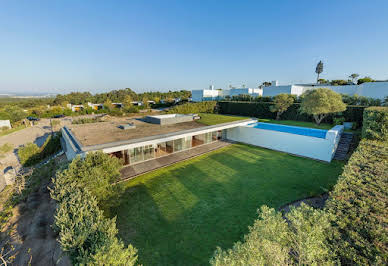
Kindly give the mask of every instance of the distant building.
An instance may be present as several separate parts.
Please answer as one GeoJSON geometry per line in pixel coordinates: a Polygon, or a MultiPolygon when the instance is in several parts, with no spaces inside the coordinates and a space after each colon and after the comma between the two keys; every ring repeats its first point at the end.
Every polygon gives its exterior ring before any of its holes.
{"type": "Polygon", "coordinates": [[[215,100],[221,100],[228,96],[230,97],[242,95],[249,95],[253,97],[257,97],[262,95],[262,89],[260,88],[233,88],[226,90],[219,89],[217,90],[214,89],[214,86],[210,86],[210,89],[196,90],[192,90],[192,100],[193,102],[197,102],[215,100]]]}
{"type": "Polygon", "coordinates": [[[67,108],[71,109],[73,112],[78,112],[84,110],[84,106],[82,105],[77,105],[67,104],[67,108]]]}
{"type": "Polygon", "coordinates": [[[358,85],[348,85],[336,86],[321,84],[303,84],[289,85],[273,86],[263,87],[263,96],[275,96],[282,93],[293,94],[299,96],[303,93],[308,90],[320,88],[327,88],[332,90],[338,93],[345,94],[352,96],[355,95],[373,98],[378,99],[384,99],[388,94],[388,82],[369,82],[358,85]]]}
{"type": "Polygon", "coordinates": [[[0,129],[5,128],[9,128],[10,130],[11,126],[10,120],[0,120],[0,129]]]}
{"type": "Polygon", "coordinates": [[[92,108],[94,110],[100,110],[104,108],[104,105],[102,104],[95,104],[88,102],[88,106],[92,108]]]}

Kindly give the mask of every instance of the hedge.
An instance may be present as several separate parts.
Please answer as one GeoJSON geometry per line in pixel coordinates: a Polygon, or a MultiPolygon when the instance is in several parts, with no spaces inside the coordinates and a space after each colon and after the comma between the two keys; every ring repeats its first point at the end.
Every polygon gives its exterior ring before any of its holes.
{"type": "MultiPolygon", "coordinates": [[[[263,118],[272,119],[276,119],[276,113],[270,112],[270,107],[274,103],[264,102],[245,102],[223,101],[219,101],[218,104],[218,112],[222,114],[226,114],[246,116],[263,118]]],[[[300,104],[298,103],[293,103],[281,116],[282,120],[309,121],[313,121],[313,116],[303,113],[299,112],[300,104]]],[[[348,105],[347,110],[339,114],[345,118],[345,121],[352,122],[356,122],[358,126],[362,126],[364,106],[352,106],[348,105]]],[[[338,115],[330,115],[324,119],[323,122],[333,124],[333,117],[338,116],[338,115]]]]}
{"type": "Polygon", "coordinates": [[[338,232],[332,242],[333,246],[333,250],[337,252],[343,264],[348,265],[388,265],[388,230],[387,230],[388,218],[388,146],[386,142],[381,142],[363,139],[345,167],[343,172],[333,190],[330,194],[326,207],[327,211],[334,216],[333,224],[338,232]]]}
{"type": "Polygon", "coordinates": [[[362,132],[362,137],[365,138],[386,141],[388,141],[388,107],[370,107],[364,110],[364,120],[362,132]]]}
{"type": "Polygon", "coordinates": [[[167,111],[167,113],[178,113],[182,114],[197,113],[214,113],[217,105],[217,101],[203,101],[205,102],[189,103],[175,106],[167,111]]]}

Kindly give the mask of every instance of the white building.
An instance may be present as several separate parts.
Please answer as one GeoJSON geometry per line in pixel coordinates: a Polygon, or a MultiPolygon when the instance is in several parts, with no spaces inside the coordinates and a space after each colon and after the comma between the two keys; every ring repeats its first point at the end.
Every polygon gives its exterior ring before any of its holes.
{"type": "Polygon", "coordinates": [[[244,95],[250,95],[254,97],[257,97],[262,95],[262,89],[260,88],[232,88],[228,90],[223,90],[219,89],[215,91],[214,86],[210,86],[210,88],[209,89],[197,90],[192,90],[192,100],[193,102],[197,102],[213,100],[219,100],[223,99],[227,96],[231,97],[235,96],[244,95]]]}
{"type": "Polygon", "coordinates": [[[299,96],[304,92],[308,90],[319,88],[327,88],[332,90],[338,93],[351,95],[355,95],[373,98],[378,99],[384,99],[388,94],[388,82],[369,82],[358,85],[351,85],[335,86],[315,84],[305,84],[273,86],[263,87],[263,96],[275,96],[282,93],[293,94],[299,96]]]}
{"type": "Polygon", "coordinates": [[[10,130],[11,126],[10,120],[0,120],[0,129],[5,128],[9,128],[10,130]]]}

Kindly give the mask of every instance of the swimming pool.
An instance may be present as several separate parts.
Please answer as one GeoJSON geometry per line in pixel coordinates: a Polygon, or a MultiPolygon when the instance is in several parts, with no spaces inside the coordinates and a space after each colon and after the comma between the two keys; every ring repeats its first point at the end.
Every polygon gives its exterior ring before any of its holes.
{"type": "Polygon", "coordinates": [[[325,139],[326,137],[327,130],[316,129],[310,128],[299,127],[295,126],[291,126],[275,124],[259,122],[255,123],[253,123],[248,125],[253,125],[253,128],[263,129],[289,133],[294,134],[308,136],[325,139]]]}

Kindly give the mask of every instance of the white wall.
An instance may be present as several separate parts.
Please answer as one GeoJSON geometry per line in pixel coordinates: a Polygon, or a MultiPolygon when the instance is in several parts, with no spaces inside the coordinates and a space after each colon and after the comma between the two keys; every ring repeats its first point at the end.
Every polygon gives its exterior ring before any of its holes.
{"type": "Polygon", "coordinates": [[[340,137],[343,131],[343,126],[336,126],[327,132],[326,139],[319,138],[269,130],[254,128],[251,126],[238,126],[240,127],[232,128],[227,130],[227,139],[279,151],[329,162],[331,161],[337,148],[340,137]]]}
{"type": "Polygon", "coordinates": [[[284,93],[291,94],[291,91],[292,85],[282,85],[280,86],[268,86],[263,88],[263,94],[262,92],[263,97],[272,97],[277,95],[280,94],[284,93]]]}
{"type": "Polygon", "coordinates": [[[0,120],[0,128],[5,127],[11,128],[10,120],[0,120]]]}

